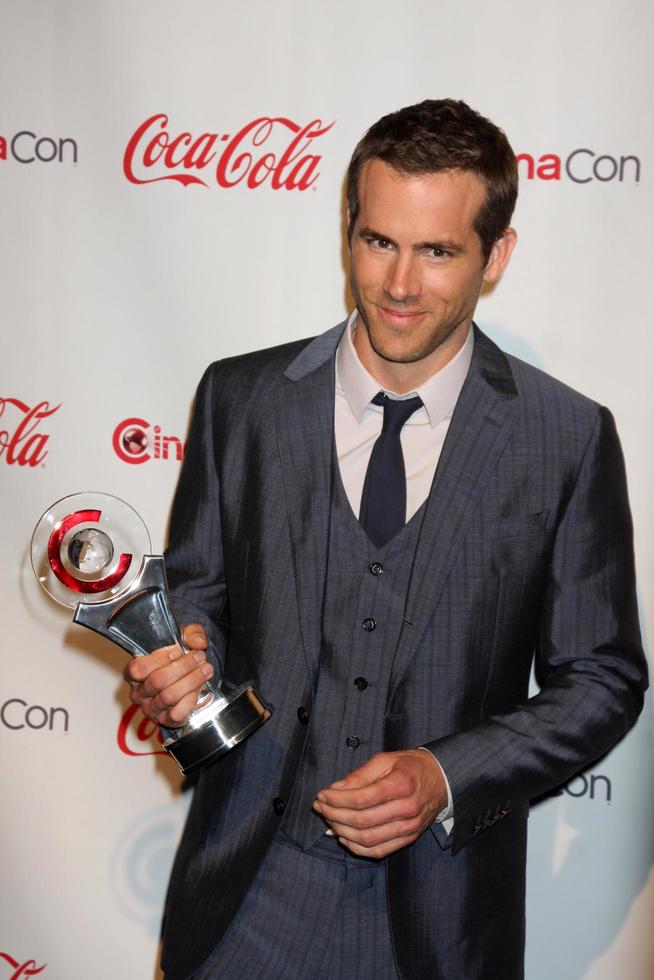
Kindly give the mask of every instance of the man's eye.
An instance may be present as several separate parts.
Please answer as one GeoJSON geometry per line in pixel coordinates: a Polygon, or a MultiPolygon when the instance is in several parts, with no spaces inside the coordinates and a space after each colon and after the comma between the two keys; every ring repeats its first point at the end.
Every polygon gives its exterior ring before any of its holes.
{"type": "Polygon", "coordinates": [[[373,248],[383,250],[387,250],[392,247],[392,243],[388,240],[383,238],[371,238],[367,241],[373,248]]]}
{"type": "Polygon", "coordinates": [[[445,249],[433,247],[428,250],[428,255],[438,259],[445,258],[449,257],[450,253],[445,249]]]}

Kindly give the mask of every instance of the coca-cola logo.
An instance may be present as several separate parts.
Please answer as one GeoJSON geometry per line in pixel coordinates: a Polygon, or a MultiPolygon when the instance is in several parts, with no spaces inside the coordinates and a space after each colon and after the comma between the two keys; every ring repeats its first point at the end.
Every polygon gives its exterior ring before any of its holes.
{"type": "Polygon", "coordinates": [[[170,131],[168,115],[159,113],[150,117],[137,127],[126,147],[123,164],[125,176],[134,184],[143,184],[171,180],[186,186],[193,184],[209,187],[209,174],[221,188],[230,188],[243,184],[252,190],[266,183],[274,190],[305,190],[314,185],[319,173],[320,156],[314,152],[313,143],[331,129],[334,124],[325,125],[317,118],[301,126],[287,117],[259,117],[243,126],[235,134],[210,132],[194,135],[187,131],[175,134],[170,131]]]}
{"type": "Polygon", "coordinates": [[[46,446],[50,435],[37,430],[43,420],[49,418],[60,408],[60,404],[53,407],[45,400],[31,407],[17,398],[0,398],[0,425],[6,426],[0,430],[0,456],[10,465],[35,467],[43,463],[47,455],[46,446]]]}
{"type": "Polygon", "coordinates": [[[160,425],[152,425],[147,421],[138,417],[130,417],[121,421],[114,430],[112,437],[113,448],[118,457],[124,462],[131,464],[140,464],[153,459],[158,459],[181,461],[186,451],[186,445],[179,437],[170,435],[163,435],[160,425]]]}
{"type": "Polygon", "coordinates": [[[13,972],[6,974],[7,980],[21,980],[21,978],[30,977],[34,976],[42,972],[46,968],[47,964],[38,966],[34,960],[30,959],[21,963],[9,954],[4,952],[0,952],[0,960],[5,961],[13,972]]]}
{"type": "Polygon", "coordinates": [[[163,744],[163,738],[159,726],[144,715],[138,705],[131,705],[124,713],[119,724],[116,737],[118,747],[123,754],[130,756],[168,755],[167,750],[153,748],[153,740],[157,740],[159,744],[163,744]]]}
{"type": "Polygon", "coordinates": [[[547,152],[539,156],[524,152],[517,155],[518,168],[521,175],[529,180],[556,181],[566,178],[578,184],[585,184],[596,181],[603,183],[615,181],[620,183],[624,182],[639,183],[641,174],[641,159],[633,154],[616,156],[608,153],[599,153],[587,148],[578,148],[563,156],[557,153],[547,152]]]}

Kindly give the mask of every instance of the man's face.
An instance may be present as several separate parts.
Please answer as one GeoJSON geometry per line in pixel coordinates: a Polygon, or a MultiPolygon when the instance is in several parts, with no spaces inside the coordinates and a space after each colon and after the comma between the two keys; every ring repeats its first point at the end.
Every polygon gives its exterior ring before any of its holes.
{"type": "Polygon", "coordinates": [[[496,282],[504,269],[516,239],[511,229],[495,244],[487,263],[482,259],[481,242],[473,224],[485,197],[485,188],[479,176],[463,170],[414,175],[401,174],[382,161],[374,158],[363,166],[359,179],[360,208],[351,238],[351,287],[362,320],[353,337],[360,359],[372,375],[384,385],[401,393],[417,386],[450,361],[465,341],[483,282],[496,282]]]}

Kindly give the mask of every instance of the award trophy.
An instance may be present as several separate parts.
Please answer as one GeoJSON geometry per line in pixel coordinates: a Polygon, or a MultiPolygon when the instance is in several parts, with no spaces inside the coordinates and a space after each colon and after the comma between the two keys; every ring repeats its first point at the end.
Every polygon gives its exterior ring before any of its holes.
{"type": "MultiPolygon", "coordinates": [[[[169,598],[163,556],[150,555],[150,540],[146,526],[136,511],[119,498],[104,493],[78,493],[57,501],[42,516],[33,533],[31,545],[31,560],[36,577],[47,593],[58,602],[75,610],[73,621],[111,640],[133,656],[145,655],[160,647],[176,644],[185,649],[169,598]]],[[[207,681],[200,693],[198,704],[183,727],[162,729],[165,735],[164,747],[186,773],[222,755],[246,738],[270,717],[271,711],[249,682],[227,691],[207,681]]]]}

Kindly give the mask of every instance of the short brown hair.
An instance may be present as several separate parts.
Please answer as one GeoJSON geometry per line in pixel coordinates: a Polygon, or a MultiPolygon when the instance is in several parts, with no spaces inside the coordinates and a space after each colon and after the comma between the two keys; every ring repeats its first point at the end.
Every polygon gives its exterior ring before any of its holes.
{"type": "Polygon", "coordinates": [[[347,185],[347,199],[350,217],[347,235],[350,239],[359,210],[358,180],[363,164],[372,159],[381,159],[400,173],[417,174],[458,170],[475,172],[486,185],[486,198],[475,219],[474,226],[481,240],[483,257],[488,260],[493,244],[509,225],[517,197],[518,178],[515,154],[501,129],[460,100],[443,99],[424,101],[384,116],[369,129],[356,146],[348,168],[347,185]]]}

